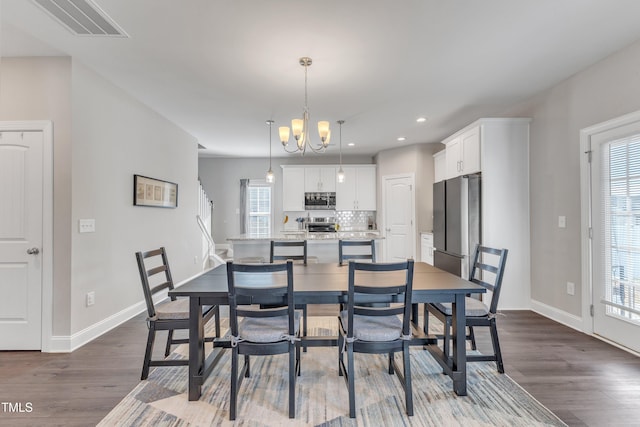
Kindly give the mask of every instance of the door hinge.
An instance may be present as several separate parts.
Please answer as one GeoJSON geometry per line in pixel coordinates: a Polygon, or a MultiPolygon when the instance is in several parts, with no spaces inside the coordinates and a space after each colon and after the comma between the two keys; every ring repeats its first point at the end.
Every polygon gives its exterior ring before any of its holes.
{"type": "Polygon", "coordinates": [[[587,154],[588,159],[588,163],[592,163],[592,150],[588,150],[590,151],[586,151],[585,154],[587,154]]]}
{"type": "Polygon", "coordinates": [[[593,239],[593,228],[591,227],[589,227],[588,231],[589,239],[593,239]]]}
{"type": "Polygon", "coordinates": [[[594,317],[594,305],[592,305],[594,304],[590,305],[590,316],[593,317],[594,317]]]}

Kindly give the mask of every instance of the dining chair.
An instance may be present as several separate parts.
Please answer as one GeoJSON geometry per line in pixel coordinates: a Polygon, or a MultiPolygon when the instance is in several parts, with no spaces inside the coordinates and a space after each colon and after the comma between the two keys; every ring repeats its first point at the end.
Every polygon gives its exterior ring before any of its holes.
{"type": "Polygon", "coordinates": [[[338,244],[339,254],[339,265],[343,265],[344,261],[353,260],[359,260],[368,259],[375,263],[376,261],[375,240],[344,240],[340,239],[338,244]],[[359,251],[351,253],[347,253],[348,249],[345,252],[345,248],[352,248],[355,247],[368,247],[371,249],[366,253],[359,251]]]}
{"type": "MultiPolygon", "coordinates": [[[[142,285],[143,292],[147,309],[147,319],[148,335],[141,377],[142,381],[148,378],[150,366],[175,366],[188,365],[188,359],[153,360],[152,355],[156,332],[160,330],[166,330],[168,335],[165,350],[165,357],[169,355],[173,344],[181,344],[190,342],[187,338],[177,340],[173,336],[175,330],[189,330],[189,302],[187,298],[177,299],[173,297],[167,302],[158,304],[154,303],[153,297],[162,291],[175,289],[168,261],[168,257],[164,246],[160,248],[144,252],[136,252],[136,258],[142,285]]],[[[220,327],[219,306],[203,306],[203,320],[206,324],[211,318],[215,318],[215,336],[220,337],[220,327]]],[[[215,337],[207,337],[205,341],[212,342],[215,337]]]]}
{"type": "MultiPolygon", "coordinates": [[[[467,362],[482,361],[496,361],[498,373],[504,373],[504,366],[498,336],[496,321],[497,308],[502,285],[502,281],[508,253],[508,249],[499,249],[478,245],[474,252],[469,281],[482,286],[492,293],[489,305],[478,299],[467,296],[465,300],[465,325],[469,329],[465,339],[470,341],[472,350],[476,350],[474,327],[479,326],[489,327],[493,350],[493,355],[467,354],[467,362]]],[[[443,350],[445,358],[449,358],[450,351],[451,329],[453,313],[451,303],[427,303],[424,309],[425,333],[428,329],[428,318],[429,312],[443,323],[444,334],[437,337],[443,339],[443,350]]]]}
{"type": "Polygon", "coordinates": [[[306,265],[310,262],[317,262],[317,257],[313,256],[308,256],[308,249],[307,240],[271,240],[270,245],[270,263],[279,260],[286,260],[290,259],[306,265]],[[294,248],[292,249],[286,249],[288,248],[294,248]]]}
{"type": "MultiPolygon", "coordinates": [[[[308,262],[317,263],[317,257],[312,256],[308,256],[308,249],[307,240],[295,240],[291,241],[271,240],[270,245],[270,263],[280,260],[292,260],[299,264],[307,265],[308,262]]],[[[303,323],[302,332],[303,336],[307,336],[308,328],[308,310],[306,304],[300,304],[295,308],[303,310],[303,323]]],[[[304,351],[307,351],[306,346],[304,351]]]]}
{"type": "Polygon", "coordinates": [[[347,308],[339,314],[338,357],[338,365],[339,375],[344,377],[348,388],[349,400],[349,416],[355,419],[355,381],[354,353],[369,353],[388,354],[389,360],[388,373],[397,375],[404,390],[407,415],[413,416],[413,408],[409,346],[412,335],[410,320],[414,264],[413,259],[403,262],[378,264],[349,261],[348,290],[347,308]],[[392,302],[401,299],[399,304],[394,303],[384,307],[372,307],[368,305],[362,305],[359,300],[392,302]],[[398,369],[394,354],[402,351],[403,359],[403,370],[398,369]],[[348,356],[346,366],[344,360],[344,353],[348,356]]]}
{"type": "Polygon", "coordinates": [[[289,353],[289,418],[295,418],[295,391],[296,377],[300,372],[300,312],[295,309],[293,286],[293,265],[291,259],[285,263],[266,264],[260,265],[238,264],[228,261],[227,268],[230,335],[232,355],[231,366],[230,420],[236,420],[238,392],[243,378],[250,376],[250,356],[262,356],[289,353]],[[244,355],[244,365],[239,374],[238,370],[238,355],[244,355]],[[262,309],[257,306],[262,303],[275,306],[275,308],[262,309]]]}

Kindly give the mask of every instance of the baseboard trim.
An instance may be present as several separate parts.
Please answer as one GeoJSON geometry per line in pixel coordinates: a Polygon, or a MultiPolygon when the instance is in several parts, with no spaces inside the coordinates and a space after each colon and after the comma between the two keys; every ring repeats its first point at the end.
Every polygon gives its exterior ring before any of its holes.
{"type": "Polygon", "coordinates": [[[531,310],[543,316],[569,327],[583,333],[583,318],[575,315],[532,299],[531,302],[531,310]]]}
{"type": "MultiPolygon", "coordinates": [[[[54,353],[66,353],[74,351],[79,348],[136,316],[147,309],[144,300],[143,300],[124,309],[70,336],[52,336],[49,349],[45,352],[54,353]]],[[[168,297],[166,291],[160,293],[154,297],[154,301],[157,305],[168,297]]],[[[187,282],[209,271],[209,269],[206,270],[175,284],[176,288],[187,282]]]]}
{"type": "Polygon", "coordinates": [[[72,352],[102,335],[134,317],[147,309],[143,300],[114,314],[70,336],[53,336],[51,342],[51,347],[49,352],[54,353],[59,353],[72,352]]]}

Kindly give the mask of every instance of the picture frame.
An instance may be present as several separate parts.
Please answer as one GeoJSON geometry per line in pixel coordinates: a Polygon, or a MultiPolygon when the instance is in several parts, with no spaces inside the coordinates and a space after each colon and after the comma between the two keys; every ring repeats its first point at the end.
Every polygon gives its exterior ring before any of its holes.
{"type": "Polygon", "coordinates": [[[178,184],[167,181],[134,174],[133,195],[133,206],[140,206],[170,208],[176,208],[178,205],[178,184]]]}

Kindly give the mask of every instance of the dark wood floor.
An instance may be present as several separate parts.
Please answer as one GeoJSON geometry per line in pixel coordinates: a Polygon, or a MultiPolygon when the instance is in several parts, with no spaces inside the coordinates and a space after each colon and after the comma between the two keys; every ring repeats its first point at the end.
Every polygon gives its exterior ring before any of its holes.
{"type": "MultiPolygon", "coordinates": [[[[499,331],[506,367],[506,373],[570,426],[640,425],[640,358],[528,311],[510,311],[499,317],[499,331]]],[[[146,336],[144,316],[140,315],[70,354],[45,354],[37,352],[0,352],[0,426],[22,426],[33,425],[88,426],[95,425],[138,383],[146,336]],[[28,411],[27,402],[31,403],[32,412],[10,412],[8,403],[21,404],[23,410],[28,411]]],[[[489,350],[489,335],[483,331],[477,331],[480,350],[489,350]]]]}

